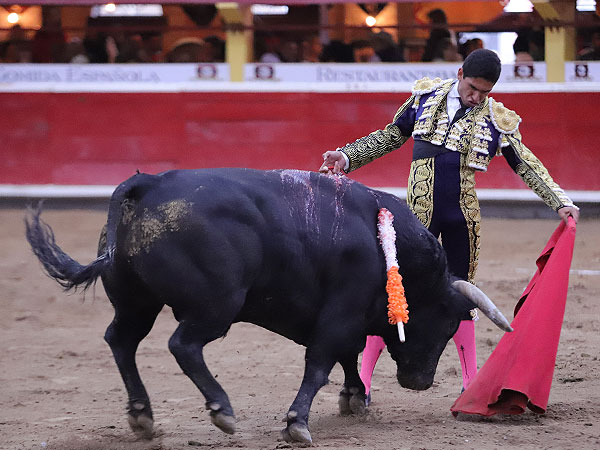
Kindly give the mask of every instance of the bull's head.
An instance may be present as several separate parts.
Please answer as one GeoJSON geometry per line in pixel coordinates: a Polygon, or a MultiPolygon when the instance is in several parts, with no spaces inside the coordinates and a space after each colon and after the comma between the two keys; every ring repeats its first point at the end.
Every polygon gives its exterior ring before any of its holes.
{"type": "Polygon", "coordinates": [[[423,302],[411,305],[411,301],[407,294],[410,311],[410,319],[405,326],[406,342],[401,343],[395,327],[389,326],[384,340],[392,357],[396,362],[398,370],[397,377],[400,384],[406,388],[416,390],[423,390],[431,388],[439,359],[448,341],[457,331],[460,321],[470,319],[468,311],[476,306],[500,328],[506,331],[512,331],[510,324],[494,304],[483,292],[473,285],[465,281],[455,280],[452,284],[448,284],[447,292],[437,299],[419,299],[423,302]]]}

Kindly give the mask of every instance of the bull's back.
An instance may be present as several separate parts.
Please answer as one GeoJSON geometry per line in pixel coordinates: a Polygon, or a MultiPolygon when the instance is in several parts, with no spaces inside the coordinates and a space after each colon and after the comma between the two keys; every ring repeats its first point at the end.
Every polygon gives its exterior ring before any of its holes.
{"type": "Polygon", "coordinates": [[[120,245],[119,250],[130,258],[150,254],[167,243],[192,249],[199,245],[205,249],[195,256],[215,264],[219,259],[218,252],[230,246],[248,265],[277,263],[278,272],[287,271],[293,272],[310,265],[320,269],[338,261],[341,255],[369,250],[379,252],[376,227],[378,209],[385,206],[394,213],[398,231],[401,236],[404,229],[419,227],[419,223],[402,201],[391,195],[371,189],[348,178],[294,170],[264,171],[249,169],[223,168],[219,169],[185,170],[170,171],[159,175],[142,175],[137,185],[130,179],[125,184],[133,185],[120,203],[121,210],[115,226],[119,228],[120,245]]]}

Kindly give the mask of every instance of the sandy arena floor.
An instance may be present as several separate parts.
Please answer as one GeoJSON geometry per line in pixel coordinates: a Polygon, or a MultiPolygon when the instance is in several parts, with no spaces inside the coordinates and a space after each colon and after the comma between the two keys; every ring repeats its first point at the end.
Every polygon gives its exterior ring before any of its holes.
{"type": "MultiPolygon", "coordinates": [[[[182,373],[166,346],[176,324],[168,308],[162,311],[156,325],[138,351],[138,365],[153,403],[157,435],[153,441],[137,440],[128,427],[125,415],[126,394],[111,354],[102,337],[113,313],[100,282],[82,301],[81,294],[64,295],[57,284],[45,276],[24,240],[23,210],[5,209],[0,210],[0,347],[0,449],[114,450],[219,448],[274,449],[295,447],[279,440],[282,419],[294,397],[302,377],[304,348],[250,324],[236,324],[226,338],[207,347],[206,358],[210,368],[229,394],[238,419],[238,432],[231,437],[212,427],[201,395],[182,373]]],[[[387,353],[381,358],[374,376],[373,403],[366,418],[348,418],[337,415],[337,399],[342,379],[341,367],[336,366],[330,377],[330,384],[319,392],[311,409],[310,427],[315,447],[338,449],[445,449],[449,448],[500,449],[600,449],[600,373],[598,361],[600,342],[600,220],[582,220],[579,224],[566,311],[548,410],[543,416],[529,412],[517,417],[496,417],[477,422],[455,420],[448,410],[460,392],[460,368],[454,344],[450,342],[441,358],[433,388],[423,392],[407,391],[396,384],[394,364],[387,353]]],[[[511,320],[513,306],[534,271],[536,259],[559,220],[486,220],[482,223],[483,245],[477,283],[511,320]]],[[[106,214],[96,211],[46,211],[43,216],[54,228],[58,242],[74,259],[86,264],[94,258],[99,233],[106,214]]],[[[485,362],[502,335],[484,316],[476,325],[480,366],[485,362]]]]}

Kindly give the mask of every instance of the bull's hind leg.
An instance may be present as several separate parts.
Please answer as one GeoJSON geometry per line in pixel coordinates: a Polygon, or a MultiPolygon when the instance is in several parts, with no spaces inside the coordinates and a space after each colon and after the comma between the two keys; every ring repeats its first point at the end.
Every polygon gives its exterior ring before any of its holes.
{"type": "Polygon", "coordinates": [[[212,423],[226,433],[231,434],[235,433],[235,417],[227,394],[211,374],[205,363],[203,355],[203,349],[206,344],[224,335],[227,328],[219,328],[214,326],[209,326],[204,322],[197,321],[190,319],[181,320],[177,329],[169,341],[169,347],[183,371],[193,382],[205,397],[207,409],[209,410],[212,423]]]}
{"type": "Polygon", "coordinates": [[[123,301],[118,303],[112,302],[115,307],[115,317],[105,332],[105,339],[111,349],[128,394],[128,421],[132,430],[147,439],[151,439],[153,434],[153,416],[149,397],[139,374],[135,360],[135,356],[139,343],[150,331],[163,305],[159,305],[148,302],[142,307],[134,309],[121,306],[127,303],[123,301]]]}
{"type": "Polygon", "coordinates": [[[339,360],[344,372],[345,377],[344,386],[339,396],[338,402],[339,410],[341,415],[348,415],[352,414],[363,415],[366,413],[366,398],[364,385],[360,378],[357,368],[357,356],[350,356],[339,360]]]}

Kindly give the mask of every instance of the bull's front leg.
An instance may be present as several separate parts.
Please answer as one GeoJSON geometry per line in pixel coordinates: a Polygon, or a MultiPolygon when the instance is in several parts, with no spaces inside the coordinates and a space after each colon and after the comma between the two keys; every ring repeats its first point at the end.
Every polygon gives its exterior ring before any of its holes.
{"type": "Polygon", "coordinates": [[[287,426],[282,432],[283,439],[288,442],[299,442],[307,444],[312,444],[312,439],[308,427],[308,418],[310,409],[314,398],[319,389],[328,383],[328,377],[336,361],[332,354],[319,349],[308,347],[306,351],[304,376],[298,393],[287,414],[287,426]]]}

